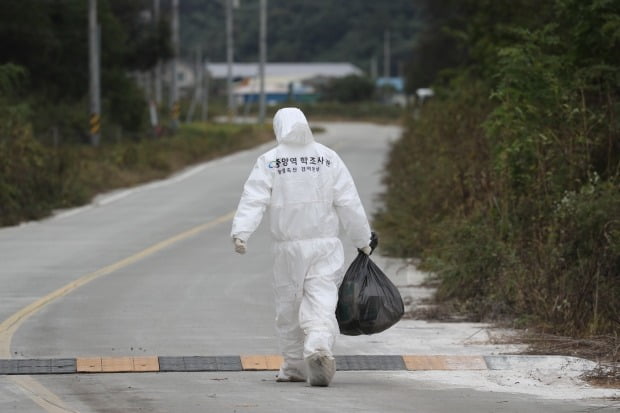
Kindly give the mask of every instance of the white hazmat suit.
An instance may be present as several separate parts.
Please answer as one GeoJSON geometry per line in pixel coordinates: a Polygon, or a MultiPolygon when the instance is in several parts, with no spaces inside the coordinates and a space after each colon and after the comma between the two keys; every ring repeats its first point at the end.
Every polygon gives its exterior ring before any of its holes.
{"type": "Polygon", "coordinates": [[[335,363],[332,353],[334,342],[339,330],[335,314],[338,297],[338,288],[344,275],[344,260],[343,247],[338,237],[340,222],[354,245],[368,254],[371,233],[367,217],[350,173],[336,152],[315,141],[304,114],[298,108],[283,108],[276,113],[273,124],[278,146],[259,157],[246,183],[233,221],[231,235],[235,242],[235,251],[243,253],[248,239],[261,222],[265,211],[269,210],[271,222],[271,233],[275,240],[274,289],[276,304],[276,324],[284,363],[278,375],[278,381],[308,381],[313,385],[328,385],[335,371],[335,363]]]}

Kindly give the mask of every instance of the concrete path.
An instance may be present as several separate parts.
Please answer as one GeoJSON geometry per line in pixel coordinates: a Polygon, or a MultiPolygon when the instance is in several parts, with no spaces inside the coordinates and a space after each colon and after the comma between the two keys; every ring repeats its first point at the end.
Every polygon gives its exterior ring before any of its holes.
{"type": "MultiPolygon", "coordinates": [[[[64,212],[51,219],[0,230],[0,372],[0,412],[271,412],[284,409],[305,412],[353,412],[532,411],[536,412],[617,411],[616,391],[588,387],[578,376],[593,365],[583,360],[559,358],[529,358],[506,356],[520,348],[496,344],[492,338],[509,332],[496,330],[487,325],[467,323],[431,323],[415,320],[403,320],[382,334],[360,337],[339,337],[336,350],[340,367],[332,386],[326,389],[308,388],[304,383],[284,384],[275,382],[274,371],[278,352],[273,323],[270,240],[265,225],[250,239],[248,255],[236,256],[229,238],[230,222],[244,182],[258,154],[269,148],[272,144],[197,166],[167,180],[100,196],[89,206],[64,212]],[[47,374],[47,368],[64,370],[62,374],[47,374]]],[[[339,151],[355,178],[367,211],[377,208],[376,194],[380,191],[380,174],[390,142],[398,137],[399,128],[364,124],[331,123],[319,140],[339,151]]],[[[388,260],[376,254],[375,260],[412,301],[428,293],[420,286],[423,276],[405,262],[388,260]]],[[[345,241],[348,262],[356,251],[345,241]]]]}

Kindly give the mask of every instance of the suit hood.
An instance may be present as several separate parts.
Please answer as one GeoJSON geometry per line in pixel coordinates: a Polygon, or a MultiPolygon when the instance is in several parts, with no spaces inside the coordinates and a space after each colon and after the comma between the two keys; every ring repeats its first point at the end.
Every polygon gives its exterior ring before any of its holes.
{"type": "Polygon", "coordinates": [[[307,120],[302,111],[297,108],[283,108],[278,110],[273,119],[273,127],[277,142],[287,144],[305,145],[314,141],[314,139],[307,120]]]}

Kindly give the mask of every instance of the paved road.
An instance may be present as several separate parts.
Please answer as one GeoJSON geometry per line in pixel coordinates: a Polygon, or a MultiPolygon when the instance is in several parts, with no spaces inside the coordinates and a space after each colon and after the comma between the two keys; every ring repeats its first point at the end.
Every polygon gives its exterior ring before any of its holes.
{"type": "MultiPolygon", "coordinates": [[[[157,355],[162,356],[264,354],[278,353],[274,332],[270,273],[271,263],[269,235],[264,224],[250,241],[248,255],[236,256],[229,239],[230,221],[243,185],[256,157],[272,144],[195,167],[172,179],[99,197],[93,205],[64,213],[52,219],[0,230],[0,358],[157,355]]],[[[588,410],[588,404],[538,399],[522,395],[444,388],[438,384],[421,380],[405,371],[391,372],[339,372],[331,388],[311,388],[302,384],[276,384],[273,372],[122,374],[42,376],[0,376],[0,412],[271,412],[282,409],[303,412],[443,412],[448,411],[497,412],[575,412],[588,410]]],[[[397,127],[333,123],[317,139],[337,150],[350,167],[367,210],[373,210],[389,141],[399,136],[397,127]]],[[[349,355],[355,346],[349,339],[346,349],[349,355]]],[[[353,257],[353,248],[345,241],[349,255],[353,257]]]]}

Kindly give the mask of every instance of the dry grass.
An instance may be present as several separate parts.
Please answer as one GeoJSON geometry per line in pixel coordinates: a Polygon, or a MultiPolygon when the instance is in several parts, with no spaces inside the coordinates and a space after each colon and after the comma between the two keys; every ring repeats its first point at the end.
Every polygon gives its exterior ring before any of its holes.
{"type": "MultiPolygon", "coordinates": [[[[582,378],[592,386],[610,388],[620,388],[620,336],[594,336],[583,338],[567,337],[524,330],[521,334],[510,335],[494,338],[494,344],[525,344],[528,348],[521,354],[536,355],[554,355],[569,356],[587,359],[598,363],[597,368],[583,374],[582,378]]],[[[478,317],[471,315],[455,302],[448,302],[436,303],[433,299],[429,299],[406,314],[403,318],[439,322],[479,322],[478,317]]],[[[510,322],[494,322],[498,326],[510,328],[510,322]]]]}
{"type": "Polygon", "coordinates": [[[608,336],[598,336],[583,338],[576,338],[545,334],[527,333],[520,337],[521,342],[528,345],[528,354],[565,355],[584,358],[603,363],[620,363],[620,337],[608,336]]]}
{"type": "Polygon", "coordinates": [[[596,336],[584,338],[574,338],[545,334],[527,333],[518,338],[521,342],[528,345],[527,354],[562,355],[584,358],[598,363],[597,368],[583,374],[582,378],[592,385],[601,387],[620,388],[620,336],[596,336]]]}
{"type": "Polygon", "coordinates": [[[474,322],[479,321],[475,317],[459,308],[459,307],[455,302],[435,304],[432,300],[424,300],[421,305],[416,305],[414,309],[404,314],[403,318],[406,319],[422,320],[438,322],[474,322]]]}

